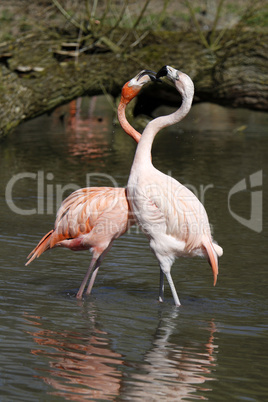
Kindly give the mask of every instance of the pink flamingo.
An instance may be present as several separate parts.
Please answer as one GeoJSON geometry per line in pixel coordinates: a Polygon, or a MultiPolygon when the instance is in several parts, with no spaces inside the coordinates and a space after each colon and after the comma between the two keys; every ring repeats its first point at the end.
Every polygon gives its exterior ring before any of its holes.
{"type": "Polygon", "coordinates": [[[130,174],[127,186],[127,194],[130,205],[136,219],[142,230],[149,239],[151,248],[159,262],[160,268],[160,278],[159,301],[163,301],[164,287],[164,274],[165,274],[172,292],[173,298],[176,306],[181,305],[171,275],[171,267],[176,257],[183,256],[200,256],[207,257],[212,269],[214,277],[214,285],[216,284],[218,269],[218,256],[222,255],[223,249],[212,240],[208,218],[204,207],[192,192],[173,178],[166,175],[154,168],[151,161],[151,149],[154,138],[161,129],[174,124],[183,119],[190,110],[194,93],[194,85],[189,76],[169,66],[165,66],[158,72],[157,77],[166,76],[175,84],[176,88],[182,97],[182,104],[177,111],[167,116],[161,116],[148,123],[138,144],[130,174]]]}
{"type": "MultiPolygon", "coordinates": [[[[76,297],[81,300],[86,285],[92,272],[92,275],[86,292],[87,296],[91,291],[99,268],[104,257],[111,248],[114,240],[118,238],[126,232],[129,227],[135,223],[126,196],[126,188],[94,187],[78,189],[67,197],[62,203],[57,213],[54,229],[48,232],[29,255],[27,265],[35,259],[39,257],[44,251],[57,247],[64,247],[75,251],[91,249],[93,255],[87,272],[82,282],[76,297]]],[[[123,86],[120,101],[118,108],[118,116],[120,124],[127,133],[138,142],[141,136],[126,120],[125,111],[127,105],[139,92],[143,86],[151,80],[155,80],[155,73],[148,70],[143,70],[123,86]]]]}

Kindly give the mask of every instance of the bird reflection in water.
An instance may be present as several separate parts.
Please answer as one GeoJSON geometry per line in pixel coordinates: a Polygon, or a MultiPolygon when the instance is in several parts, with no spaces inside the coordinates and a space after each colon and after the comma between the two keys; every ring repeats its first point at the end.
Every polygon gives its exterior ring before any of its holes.
{"type": "MultiPolygon", "coordinates": [[[[207,398],[202,394],[206,391],[211,391],[211,388],[207,386],[207,381],[214,380],[211,374],[216,365],[215,349],[216,349],[214,334],[216,330],[215,322],[204,323],[205,329],[201,331],[203,336],[208,331],[207,341],[202,342],[187,338],[182,337],[183,346],[169,340],[174,333],[175,327],[179,326],[178,311],[173,311],[169,316],[160,321],[155,337],[152,349],[145,354],[144,361],[138,368],[129,381],[126,392],[131,401],[141,400],[160,401],[177,401],[195,399],[206,400],[207,398]]],[[[175,335],[177,340],[180,335],[175,335]]]]}
{"type": "Polygon", "coordinates": [[[53,387],[56,391],[48,392],[52,395],[61,396],[69,400],[78,401],[94,400],[98,399],[113,400],[119,393],[122,373],[118,368],[123,362],[120,354],[113,352],[109,347],[109,343],[105,332],[96,329],[90,330],[91,335],[87,336],[76,331],[58,331],[42,328],[43,324],[47,326],[47,321],[43,323],[41,317],[26,315],[25,317],[30,324],[37,327],[36,331],[28,332],[34,340],[41,348],[31,350],[31,353],[37,356],[44,356],[49,359],[50,368],[48,371],[49,375],[40,376],[46,383],[53,387]]]}
{"type": "MultiPolygon", "coordinates": [[[[47,320],[43,323],[40,317],[26,315],[25,317],[30,325],[37,327],[34,331],[28,332],[40,348],[30,350],[35,356],[46,357],[49,361],[50,368],[47,375],[40,377],[57,391],[48,392],[53,395],[61,396],[68,400],[78,401],[95,400],[114,400],[118,397],[133,401],[147,400],[152,402],[163,401],[181,401],[189,398],[194,399],[206,400],[204,393],[211,390],[207,382],[215,379],[211,371],[216,370],[216,353],[215,334],[217,330],[213,321],[204,323],[204,327],[198,327],[197,337],[182,336],[176,332],[179,325],[178,310],[170,312],[167,317],[161,317],[154,338],[151,349],[145,353],[143,361],[134,363],[128,361],[119,354],[111,350],[106,332],[97,330],[94,325],[89,331],[93,335],[86,336],[76,331],[58,331],[42,328],[42,326],[48,326],[47,320]]],[[[133,345],[138,346],[133,339],[133,345]]]]}
{"type": "Polygon", "coordinates": [[[101,97],[94,96],[92,97],[78,98],[72,101],[67,105],[58,108],[54,111],[53,116],[54,125],[58,125],[60,120],[62,120],[64,124],[64,130],[65,136],[64,141],[68,148],[68,154],[73,157],[80,157],[86,159],[104,158],[107,153],[108,155],[111,146],[109,137],[111,133],[112,117],[114,113],[110,105],[107,105],[107,101],[103,96],[101,97]]]}

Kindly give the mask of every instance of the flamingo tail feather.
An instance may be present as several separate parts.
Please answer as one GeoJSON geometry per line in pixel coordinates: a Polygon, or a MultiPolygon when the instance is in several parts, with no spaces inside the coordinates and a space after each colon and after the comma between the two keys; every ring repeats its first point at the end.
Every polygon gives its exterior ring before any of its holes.
{"type": "Polygon", "coordinates": [[[25,265],[27,266],[28,265],[36,258],[37,258],[44,252],[50,248],[50,244],[51,236],[53,232],[53,230],[52,230],[46,234],[40,241],[38,244],[31,252],[28,256],[27,259],[29,259],[25,265]]]}
{"type": "Polygon", "coordinates": [[[203,241],[203,245],[207,251],[209,264],[211,265],[212,270],[214,278],[214,282],[213,285],[215,286],[217,281],[218,269],[218,259],[217,252],[215,251],[213,243],[207,239],[204,239],[203,241]]]}

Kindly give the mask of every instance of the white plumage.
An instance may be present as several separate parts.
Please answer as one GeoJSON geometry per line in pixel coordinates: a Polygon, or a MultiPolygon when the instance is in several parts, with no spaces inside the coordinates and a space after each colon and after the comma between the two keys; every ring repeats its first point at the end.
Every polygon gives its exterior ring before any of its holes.
{"type": "Polygon", "coordinates": [[[222,249],[212,239],[208,218],[204,207],[193,193],[175,179],[162,173],[153,166],[151,160],[151,148],[155,136],[162,128],[179,122],[190,110],[194,93],[194,87],[191,79],[185,74],[166,65],[159,75],[166,75],[174,82],[177,89],[182,94],[182,105],[178,110],[170,115],[158,117],[150,122],[144,130],[136,151],[127,187],[128,198],[136,219],[143,231],[149,239],[151,247],[159,262],[161,270],[161,279],[159,295],[159,300],[163,301],[163,273],[165,274],[169,283],[173,296],[176,305],[181,305],[170,273],[172,264],[177,256],[203,256],[207,257],[212,267],[215,285],[218,272],[218,264],[217,257],[222,255],[222,249]]]}

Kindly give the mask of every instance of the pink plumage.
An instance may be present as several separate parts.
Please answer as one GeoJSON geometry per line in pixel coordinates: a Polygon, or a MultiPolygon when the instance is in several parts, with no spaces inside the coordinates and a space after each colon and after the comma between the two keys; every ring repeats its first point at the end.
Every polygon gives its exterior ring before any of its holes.
{"type": "MultiPolygon", "coordinates": [[[[74,192],[63,201],[56,218],[54,229],[49,232],[43,237],[35,248],[29,255],[27,265],[47,250],[57,247],[63,247],[68,248],[74,251],[85,250],[91,250],[93,255],[87,272],[80,287],[76,297],[81,300],[86,285],[91,274],[93,272],[87,289],[86,294],[90,294],[93,285],[99,268],[104,257],[112,246],[114,240],[126,232],[129,227],[135,223],[132,216],[126,196],[126,188],[94,187],[90,188],[83,188],[74,192]]],[[[125,109],[127,105],[139,92],[144,85],[154,79],[156,73],[146,70],[142,70],[141,72],[125,84],[122,89],[121,99],[118,108],[118,117],[119,121],[126,133],[138,142],[141,136],[128,122],[125,115],[125,109]]]]}

